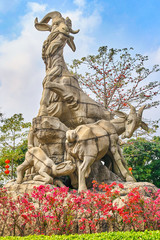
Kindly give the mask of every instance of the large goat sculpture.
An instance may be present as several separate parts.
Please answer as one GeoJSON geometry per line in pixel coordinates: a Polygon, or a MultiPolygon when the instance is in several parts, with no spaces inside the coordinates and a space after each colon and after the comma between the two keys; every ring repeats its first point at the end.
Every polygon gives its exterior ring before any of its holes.
{"type": "Polygon", "coordinates": [[[70,35],[70,33],[75,34],[79,32],[79,30],[75,31],[72,28],[72,24],[69,18],[64,19],[60,13],[55,11],[47,14],[39,23],[37,17],[35,20],[35,26],[37,30],[44,31],[49,31],[51,32],[46,40],[44,41],[42,51],[42,57],[46,66],[46,75],[43,82],[43,91],[38,116],[50,116],[59,118],[61,122],[65,124],[69,128],[73,129],[79,125],[83,124],[96,122],[96,121],[101,119],[110,120],[111,118],[111,113],[105,109],[95,101],[82,91],[79,85],[78,80],[74,75],[70,73],[67,67],[63,57],[63,49],[67,43],[72,50],[73,51],[77,50],[74,41],[74,37],[70,35]],[[50,26],[48,23],[52,18],[52,23],[50,26]]]}
{"type": "MultiPolygon", "coordinates": [[[[43,81],[43,90],[38,115],[33,121],[28,137],[28,150],[25,156],[25,160],[17,169],[17,183],[21,183],[33,177],[33,181],[40,181],[52,184],[56,177],[70,175],[72,186],[78,185],[79,192],[87,189],[85,179],[89,175],[90,169],[94,162],[102,159],[108,163],[108,158],[110,158],[112,163],[113,171],[116,174],[124,181],[134,181],[133,176],[129,173],[128,168],[120,148],[119,141],[119,135],[125,138],[130,138],[135,130],[140,126],[147,131],[147,125],[141,120],[144,106],[139,109],[138,114],[135,109],[130,103],[130,112],[128,115],[119,111],[114,111],[119,118],[113,119],[113,113],[109,111],[85,94],[80,87],[78,81],[77,77],[70,73],[64,60],[63,55],[63,50],[66,44],[70,47],[72,51],[76,50],[74,38],[71,34],[77,34],[80,30],[74,31],[72,28],[72,22],[68,17],[64,19],[59,12],[56,11],[46,14],[42,20],[35,19],[35,28],[40,31],[49,31],[50,33],[46,40],[44,41],[42,49],[42,58],[45,64],[46,70],[46,74],[43,81]],[[48,21],[52,20],[51,25],[48,21]],[[78,179],[77,177],[77,169],[78,171],[78,179]]],[[[99,172],[104,169],[102,165],[99,172]]]]}
{"type": "Polygon", "coordinates": [[[119,111],[115,111],[115,114],[119,116],[119,118],[110,121],[102,120],[97,121],[96,123],[83,125],[78,126],[75,130],[68,130],[66,134],[66,145],[67,157],[69,160],[72,156],[76,160],[77,164],[78,172],[78,191],[80,192],[87,189],[85,179],[89,175],[91,166],[95,161],[100,160],[110,151],[113,157],[113,166],[114,172],[118,175],[125,181],[135,181],[132,175],[129,173],[127,165],[123,157],[119,144],[119,136],[121,133],[123,138],[130,138],[133,134],[136,129],[141,126],[143,129],[148,130],[148,126],[142,121],[142,113],[145,106],[141,107],[137,114],[135,108],[129,104],[131,109],[128,115],[124,113],[119,111]]]}

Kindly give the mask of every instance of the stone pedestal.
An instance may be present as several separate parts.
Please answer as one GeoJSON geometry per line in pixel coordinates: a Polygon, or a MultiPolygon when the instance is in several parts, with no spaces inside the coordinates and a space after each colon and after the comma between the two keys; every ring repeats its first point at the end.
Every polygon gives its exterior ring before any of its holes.
{"type": "Polygon", "coordinates": [[[100,184],[102,183],[111,184],[113,182],[123,182],[121,178],[117,175],[111,171],[104,165],[103,165],[101,161],[98,161],[94,163],[91,168],[91,172],[89,176],[86,180],[87,186],[87,188],[91,188],[92,186],[92,181],[94,180],[100,184]]]}

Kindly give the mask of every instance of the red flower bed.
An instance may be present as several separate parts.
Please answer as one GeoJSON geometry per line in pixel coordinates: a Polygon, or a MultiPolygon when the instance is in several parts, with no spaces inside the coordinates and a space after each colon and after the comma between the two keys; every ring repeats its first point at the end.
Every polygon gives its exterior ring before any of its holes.
{"type": "Polygon", "coordinates": [[[147,229],[156,230],[160,229],[160,190],[155,194],[148,198],[143,196],[137,188],[135,188],[129,193],[125,199],[120,197],[120,189],[124,189],[123,184],[112,183],[111,185],[103,184],[98,186],[95,181],[92,191],[89,190],[78,195],[77,190],[69,191],[68,187],[51,189],[49,186],[42,186],[35,188],[31,195],[25,194],[14,199],[9,195],[5,189],[0,189],[0,236],[11,235],[20,235],[22,236],[32,234],[44,234],[48,235],[55,234],[86,233],[92,233],[102,231],[100,224],[108,224],[107,231],[124,231],[133,229],[137,231],[147,229]],[[121,199],[122,204],[119,207],[116,200],[117,198],[121,199]]]}

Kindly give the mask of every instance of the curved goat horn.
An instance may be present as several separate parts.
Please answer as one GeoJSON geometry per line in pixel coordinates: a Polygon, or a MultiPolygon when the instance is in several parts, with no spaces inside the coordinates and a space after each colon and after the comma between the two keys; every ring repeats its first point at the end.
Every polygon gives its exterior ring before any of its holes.
{"type": "Polygon", "coordinates": [[[81,29],[76,30],[70,29],[70,33],[75,34],[77,34],[80,30],[81,29]]]}
{"type": "Polygon", "coordinates": [[[38,23],[38,18],[35,19],[35,28],[40,31],[51,31],[51,25],[50,25],[47,23],[51,20],[50,19],[54,20],[52,19],[56,18],[62,18],[62,17],[61,13],[60,13],[56,11],[52,12],[51,12],[45,15],[43,19],[39,22],[38,23]]]}
{"type": "Polygon", "coordinates": [[[130,111],[131,114],[136,113],[136,110],[134,106],[133,106],[129,103],[127,103],[130,107],[131,110],[130,111]]]}
{"type": "Polygon", "coordinates": [[[141,120],[142,116],[142,115],[144,108],[147,106],[145,105],[141,107],[138,111],[137,115],[141,120]]]}
{"type": "Polygon", "coordinates": [[[80,30],[79,29],[74,31],[72,28],[72,22],[68,16],[65,20],[66,23],[69,28],[69,32],[73,34],[77,34],[80,30]]]}

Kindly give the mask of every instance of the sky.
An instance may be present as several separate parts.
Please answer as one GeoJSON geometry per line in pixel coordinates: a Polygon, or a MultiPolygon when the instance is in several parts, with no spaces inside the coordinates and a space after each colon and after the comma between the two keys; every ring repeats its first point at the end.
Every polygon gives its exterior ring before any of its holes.
{"type": "MultiPolygon", "coordinates": [[[[24,117],[25,121],[31,121],[37,115],[39,108],[39,104],[42,93],[42,82],[45,75],[45,67],[41,57],[41,50],[43,42],[47,37],[50,32],[41,32],[36,30],[34,26],[34,20],[37,16],[40,21],[48,12],[55,11],[60,11],[63,17],[69,17],[72,21],[73,29],[80,29],[80,32],[75,36],[76,52],[72,52],[70,48],[66,46],[64,53],[65,61],[70,64],[73,59],[79,59],[90,54],[96,54],[99,47],[107,45],[110,48],[118,48],[133,47],[135,52],[140,54],[149,56],[149,60],[148,65],[160,64],[160,0],[36,0],[32,1],[24,0],[0,0],[0,112],[4,113],[6,117],[10,117],[16,113],[22,113],[24,117]]],[[[157,109],[146,111],[145,117],[154,120],[160,118],[160,113],[157,109]]],[[[153,73],[149,80],[156,80],[160,81],[160,73],[153,73]]]]}

